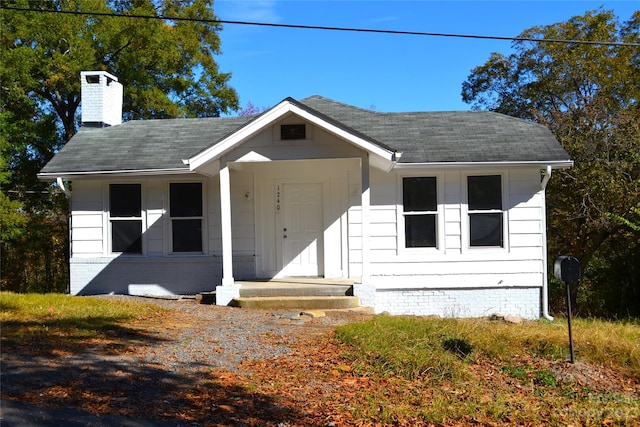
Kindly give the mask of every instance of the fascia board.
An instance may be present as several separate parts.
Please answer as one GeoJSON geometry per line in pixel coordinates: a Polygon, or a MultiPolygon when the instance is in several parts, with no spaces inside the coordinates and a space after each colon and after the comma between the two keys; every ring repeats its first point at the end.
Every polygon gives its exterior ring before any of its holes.
{"type": "Polygon", "coordinates": [[[95,171],[85,172],[74,172],[70,171],[66,172],[44,173],[37,174],[37,179],[44,181],[52,181],[58,178],[62,178],[67,180],[80,177],[107,176],[157,176],[183,174],[193,174],[195,173],[187,168],[177,168],[173,169],[154,169],[132,170],[95,171]]]}
{"type": "Polygon", "coordinates": [[[396,163],[394,169],[400,170],[405,168],[406,170],[413,169],[436,168],[458,168],[481,167],[485,168],[492,167],[496,168],[497,167],[545,167],[550,166],[554,169],[564,169],[572,167],[574,162],[570,160],[564,161],[520,161],[498,162],[441,162],[419,163],[396,163]]]}
{"type": "Polygon", "coordinates": [[[360,148],[369,152],[389,162],[389,169],[392,168],[394,153],[390,151],[377,146],[338,127],[297,106],[289,101],[285,100],[277,106],[267,112],[225,139],[216,144],[211,147],[184,161],[189,166],[191,170],[196,170],[211,161],[218,158],[228,151],[232,149],[238,144],[255,134],[264,128],[290,112],[337,136],[346,140],[360,148]]]}

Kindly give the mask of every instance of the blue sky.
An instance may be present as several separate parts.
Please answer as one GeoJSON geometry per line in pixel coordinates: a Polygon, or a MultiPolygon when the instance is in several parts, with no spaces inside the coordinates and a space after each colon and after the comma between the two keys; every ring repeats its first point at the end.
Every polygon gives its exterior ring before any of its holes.
{"type": "MultiPolygon", "coordinates": [[[[301,99],[316,94],[349,104],[382,112],[467,110],[471,107],[461,101],[461,87],[473,68],[485,63],[492,52],[510,53],[511,42],[503,41],[407,35],[396,35],[262,27],[226,24],[220,34],[223,54],[216,58],[222,72],[232,72],[231,86],[238,91],[242,108],[250,101],[257,107],[271,107],[287,97],[301,99]]],[[[621,21],[627,21],[639,5],[636,1],[378,1],[334,1],[216,0],[214,7],[219,19],[225,20],[320,26],[359,28],[512,37],[531,27],[561,22],[599,7],[614,11],[621,21]]]]}

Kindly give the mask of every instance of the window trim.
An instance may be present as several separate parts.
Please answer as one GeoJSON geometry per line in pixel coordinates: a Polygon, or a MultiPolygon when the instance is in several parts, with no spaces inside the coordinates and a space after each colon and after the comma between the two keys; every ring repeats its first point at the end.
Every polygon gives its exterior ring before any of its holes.
{"type": "Polygon", "coordinates": [[[396,192],[397,196],[396,208],[397,238],[397,253],[408,255],[416,254],[420,255],[429,254],[438,254],[443,253],[444,249],[445,230],[444,229],[444,181],[441,173],[413,173],[397,175],[397,188],[396,192]],[[436,243],[435,247],[406,247],[405,225],[404,196],[404,178],[435,178],[436,182],[436,210],[412,215],[433,215],[436,217],[435,221],[436,243]]]}
{"type": "Polygon", "coordinates": [[[208,209],[206,194],[207,194],[206,186],[206,182],[198,180],[168,180],[166,184],[166,205],[165,209],[166,221],[167,226],[165,235],[166,249],[165,253],[171,256],[196,256],[206,254],[208,250],[207,245],[207,221],[206,221],[208,209]],[[171,184],[201,184],[201,215],[188,217],[180,216],[175,217],[171,216],[171,184]],[[173,250],[174,245],[173,238],[173,220],[192,220],[198,218],[201,222],[201,251],[190,251],[178,252],[173,250]]]}
{"type": "Polygon", "coordinates": [[[462,215],[464,235],[463,248],[467,251],[502,252],[508,252],[509,245],[508,232],[508,172],[486,171],[481,172],[469,172],[463,175],[462,183],[463,187],[463,204],[462,215]],[[477,209],[473,210],[469,209],[469,191],[468,178],[476,176],[499,176],[501,185],[501,199],[502,209],[477,209]],[[502,214],[502,246],[471,246],[471,225],[470,216],[473,214],[483,214],[481,213],[492,214],[502,214]]]}
{"type": "Polygon", "coordinates": [[[146,243],[144,238],[146,230],[145,188],[142,182],[130,181],[112,181],[106,183],[104,191],[105,218],[103,227],[106,231],[106,235],[103,240],[103,250],[106,255],[117,257],[124,256],[138,257],[146,255],[146,243]],[[136,217],[113,217],[111,214],[111,185],[140,185],[140,216],[136,217]],[[141,252],[119,252],[113,250],[113,232],[112,221],[131,221],[133,220],[140,221],[141,227],[141,252]]]}

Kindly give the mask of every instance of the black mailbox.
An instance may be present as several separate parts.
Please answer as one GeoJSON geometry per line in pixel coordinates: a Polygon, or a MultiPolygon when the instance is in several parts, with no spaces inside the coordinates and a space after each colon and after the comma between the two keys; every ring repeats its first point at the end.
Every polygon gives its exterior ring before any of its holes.
{"type": "Polygon", "coordinates": [[[581,277],[580,266],[579,261],[575,257],[569,256],[560,256],[555,259],[554,265],[554,274],[555,278],[561,280],[565,282],[574,282],[579,281],[581,277]]]}

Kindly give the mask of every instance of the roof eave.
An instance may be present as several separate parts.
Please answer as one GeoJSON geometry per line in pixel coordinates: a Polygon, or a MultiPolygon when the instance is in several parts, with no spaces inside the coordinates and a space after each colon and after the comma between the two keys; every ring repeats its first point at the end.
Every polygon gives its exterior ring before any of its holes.
{"type": "Polygon", "coordinates": [[[476,162],[472,161],[464,162],[435,162],[413,163],[396,163],[394,169],[400,170],[402,169],[435,168],[446,168],[491,167],[531,167],[533,166],[542,168],[549,166],[553,169],[564,169],[572,167],[574,163],[572,160],[555,160],[551,161],[505,161],[483,162],[476,162]]]}
{"type": "Polygon", "coordinates": [[[78,171],[46,172],[38,174],[37,179],[45,181],[53,181],[59,178],[67,180],[71,180],[75,178],[98,177],[107,176],[113,177],[124,176],[158,176],[184,174],[193,174],[195,173],[188,168],[167,168],[163,169],[148,169],[126,170],[78,171]]]}

